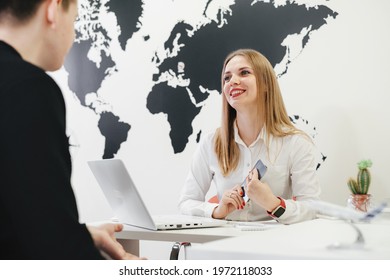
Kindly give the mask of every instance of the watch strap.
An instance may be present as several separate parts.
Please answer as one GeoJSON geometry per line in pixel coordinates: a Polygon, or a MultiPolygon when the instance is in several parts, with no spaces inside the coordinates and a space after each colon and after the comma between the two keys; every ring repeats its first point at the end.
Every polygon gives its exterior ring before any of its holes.
{"type": "Polygon", "coordinates": [[[284,213],[286,209],[286,205],[284,199],[280,198],[282,197],[276,197],[280,200],[280,204],[272,211],[273,212],[267,211],[268,215],[269,215],[274,218],[280,218],[283,213],[284,213]]]}

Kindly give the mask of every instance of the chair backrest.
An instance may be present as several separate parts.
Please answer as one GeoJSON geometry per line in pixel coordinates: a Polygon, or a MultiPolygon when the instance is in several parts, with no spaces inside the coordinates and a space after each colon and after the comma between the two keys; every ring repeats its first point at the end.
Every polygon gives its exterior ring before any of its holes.
{"type": "Polygon", "coordinates": [[[219,203],[219,200],[217,195],[215,195],[209,199],[208,202],[213,203],[219,203]]]}

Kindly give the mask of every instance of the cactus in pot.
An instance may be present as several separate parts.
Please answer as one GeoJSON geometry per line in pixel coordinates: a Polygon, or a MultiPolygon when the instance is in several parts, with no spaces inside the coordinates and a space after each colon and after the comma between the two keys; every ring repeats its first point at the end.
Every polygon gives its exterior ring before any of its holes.
{"type": "Polygon", "coordinates": [[[358,170],[357,180],[350,178],[347,183],[348,186],[352,194],[348,200],[348,206],[356,210],[360,211],[367,212],[371,205],[371,196],[368,192],[371,181],[371,175],[369,169],[372,165],[371,160],[363,160],[358,163],[358,167],[359,171],[358,170]]]}
{"type": "Polygon", "coordinates": [[[363,160],[358,163],[358,167],[359,171],[358,170],[357,180],[350,178],[347,183],[350,190],[351,190],[352,194],[367,194],[368,192],[371,181],[371,175],[369,169],[372,165],[372,164],[371,160],[363,160]]]}

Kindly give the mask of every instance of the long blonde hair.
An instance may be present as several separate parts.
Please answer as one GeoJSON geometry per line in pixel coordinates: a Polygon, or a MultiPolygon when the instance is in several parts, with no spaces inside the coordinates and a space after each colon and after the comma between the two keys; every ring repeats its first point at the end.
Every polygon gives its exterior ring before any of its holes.
{"type": "MultiPolygon", "coordinates": [[[[258,101],[258,113],[264,115],[264,122],[267,137],[265,142],[269,143],[269,139],[270,135],[280,137],[303,132],[294,126],[289,117],[286,110],[281,93],[274,70],[267,58],[257,51],[252,49],[239,49],[229,54],[224,61],[221,77],[221,88],[223,92],[224,85],[224,74],[226,66],[233,57],[240,55],[247,59],[253,69],[256,78],[258,101]]],[[[236,119],[236,110],[230,106],[222,92],[222,116],[221,127],[217,129],[214,145],[214,148],[217,155],[219,166],[223,175],[226,176],[236,168],[239,162],[240,154],[239,148],[234,139],[234,123],[236,119]]]]}

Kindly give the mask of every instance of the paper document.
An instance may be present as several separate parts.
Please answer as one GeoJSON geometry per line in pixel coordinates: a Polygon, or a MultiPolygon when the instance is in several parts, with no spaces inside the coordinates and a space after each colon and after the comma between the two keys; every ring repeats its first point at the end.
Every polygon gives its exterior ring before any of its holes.
{"type": "Polygon", "coordinates": [[[239,229],[243,231],[262,231],[274,228],[283,224],[281,224],[273,220],[271,221],[264,221],[260,222],[256,221],[254,222],[234,221],[229,221],[229,224],[233,224],[235,228],[239,229]]]}

